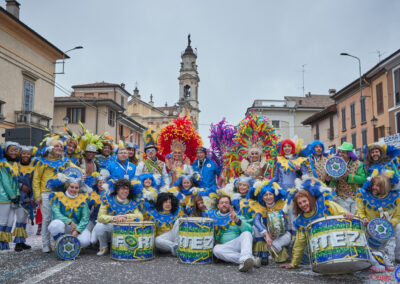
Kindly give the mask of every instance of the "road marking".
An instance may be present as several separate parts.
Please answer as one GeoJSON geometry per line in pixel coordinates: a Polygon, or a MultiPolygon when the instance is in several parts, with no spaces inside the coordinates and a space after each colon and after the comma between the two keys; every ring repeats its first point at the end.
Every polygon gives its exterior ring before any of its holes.
{"type": "Polygon", "coordinates": [[[66,261],[64,262],[59,264],[27,280],[22,283],[23,284],[34,284],[39,282],[51,276],[74,263],[72,262],[74,261],[66,261]]]}
{"type": "Polygon", "coordinates": [[[26,270],[30,269],[39,265],[44,262],[48,261],[51,257],[52,256],[50,256],[34,261],[23,266],[13,271],[12,271],[0,276],[0,281],[2,281],[12,277],[26,270]]]}

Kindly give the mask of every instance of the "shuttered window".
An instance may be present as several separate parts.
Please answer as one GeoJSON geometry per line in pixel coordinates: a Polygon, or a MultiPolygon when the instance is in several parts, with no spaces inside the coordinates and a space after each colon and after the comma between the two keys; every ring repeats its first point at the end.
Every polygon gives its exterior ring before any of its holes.
{"type": "Polygon", "coordinates": [[[376,85],[376,92],[377,110],[377,114],[382,114],[384,111],[383,96],[383,92],[382,83],[378,83],[380,84],[376,85]]]}
{"type": "Polygon", "coordinates": [[[79,121],[83,123],[85,123],[85,108],[67,108],[67,116],[69,119],[69,123],[78,123],[79,121]]]}

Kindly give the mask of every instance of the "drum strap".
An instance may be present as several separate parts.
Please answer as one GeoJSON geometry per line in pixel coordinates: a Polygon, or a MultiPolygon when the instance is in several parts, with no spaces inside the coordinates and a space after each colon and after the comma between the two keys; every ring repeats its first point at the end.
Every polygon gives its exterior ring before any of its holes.
{"type": "Polygon", "coordinates": [[[310,160],[310,166],[314,177],[317,178],[318,178],[317,174],[315,169],[314,160],[312,157],[310,160]]]}

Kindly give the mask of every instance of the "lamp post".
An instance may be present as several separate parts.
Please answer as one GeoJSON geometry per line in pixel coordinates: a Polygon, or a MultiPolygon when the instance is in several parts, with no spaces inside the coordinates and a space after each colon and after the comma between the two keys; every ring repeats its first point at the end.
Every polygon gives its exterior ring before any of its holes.
{"type": "Polygon", "coordinates": [[[362,91],[362,82],[361,65],[361,61],[359,57],[352,55],[351,55],[347,53],[340,53],[340,55],[344,56],[348,56],[356,59],[357,61],[358,59],[359,67],[359,83],[361,99],[363,98],[362,91]]]}
{"type": "Polygon", "coordinates": [[[67,116],[66,115],[63,119],[63,123],[66,127],[69,123],[69,117],[67,116]]]}
{"type": "Polygon", "coordinates": [[[377,133],[376,128],[378,121],[378,120],[374,115],[373,118],[372,117],[371,122],[373,126],[374,138],[374,142],[377,142],[377,133]]]}
{"type": "Polygon", "coordinates": [[[62,62],[59,63],[62,63],[62,72],[57,72],[53,74],[64,74],[64,73],[65,57],[66,53],[71,51],[74,50],[79,49],[83,49],[83,46],[77,46],[64,52],[63,53],[63,57],[62,62]]]}

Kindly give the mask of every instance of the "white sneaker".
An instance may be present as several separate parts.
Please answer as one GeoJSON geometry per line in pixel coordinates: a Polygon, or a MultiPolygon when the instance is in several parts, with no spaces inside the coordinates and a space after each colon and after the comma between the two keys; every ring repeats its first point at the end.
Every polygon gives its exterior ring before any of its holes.
{"type": "Polygon", "coordinates": [[[106,254],[107,254],[108,250],[108,248],[102,248],[104,249],[100,249],[97,254],[97,256],[102,256],[106,254]]]}
{"type": "Polygon", "coordinates": [[[51,252],[51,248],[47,246],[45,246],[42,248],[42,252],[45,253],[50,253],[51,252]]]}
{"type": "Polygon", "coordinates": [[[383,257],[385,267],[393,267],[391,268],[395,267],[394,264],[390,258],[387,254],[384,254],[383,257]]]}
{"type": "Polygon", "coordinates": [[[260,268],[261,266],[261,258],[259,257],[255,257],[254,260],[254,265],[256,268],[260,268]]]}
{"type": "Polygon", "coordinates": [[[246,272],[250,270],[254,265],[254,261],[253,258],[248,258],[239,265],[239,271],[242,272],[246,272]]]}

